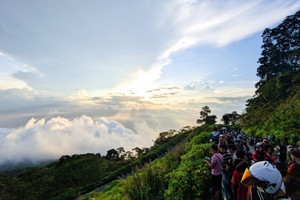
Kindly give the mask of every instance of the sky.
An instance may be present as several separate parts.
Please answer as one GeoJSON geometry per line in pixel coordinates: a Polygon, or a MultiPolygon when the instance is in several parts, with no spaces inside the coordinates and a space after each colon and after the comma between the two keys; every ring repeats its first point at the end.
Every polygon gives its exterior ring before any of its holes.
{"type": "Polygon", "coordinates": [[[129,151],[135,147],[150,147],[160,132],[172,129],[178,130],[186,126],[197,126],[196,121],[203,106],[209,106],[219,123],[223,114],[235,111],[244,113],[246,101],[255,94],[256,72],[261,51],[262,33],[265,28],[274,27],[283,21],[286,16],[291,15],[300,9],[300,2],[296,0],[258,0],[254,1],[236,0],[170,0],[166,1],[152,0],[111,0],[90,0],[86,1],[74,0],[51,0],[35,1],[0,0],[0,162],[25,159],[38,160],[46,158],[57,159],[60,155],[92,152],[105,154],[108,149],[122,147],[129,151]]]}

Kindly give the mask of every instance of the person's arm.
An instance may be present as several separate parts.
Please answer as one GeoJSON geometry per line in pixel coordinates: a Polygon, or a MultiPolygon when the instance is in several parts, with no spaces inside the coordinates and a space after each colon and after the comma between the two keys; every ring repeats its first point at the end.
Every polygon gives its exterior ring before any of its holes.
{"type": "Polygon", "coordinates": [[[211,164],[208,160],[204,160],[204,161],[207,165],[210,169],[211,168],[211,164]]]}
{"type": "Polygon", "coordinates": [[[252,154],[252,156],[251,156],[254,161],[257,161],[257,150],[255,150],[252,154]]]}
{"type": "Polygon", "coordinates": [[[210,162],[206,160],[203,162],[206,162],[209,168],[214,168],[215,166],[215,161],[214,157],[212,157],[211,162],[210,162]]]}
{"type": "Polygon", "coordinates": [[[235,186],[236,184],[235,175],[236,177],[236,171],[234,171],[231,179],[231,184],[235,186]]]}
{"type": "Polygon", "coordinates": [[[270,162],[275,162],[276,160],[276,159],[272,157],[269,153],[265,152],[264,156],[268,159],[266,160],[272,161],[270,162]]]}
{"type": "Polygon", "coordinates": [[[210,167],[210,168],[214,168],[216,164],[216,160],[214,155],[211,160],[210,167]]]}

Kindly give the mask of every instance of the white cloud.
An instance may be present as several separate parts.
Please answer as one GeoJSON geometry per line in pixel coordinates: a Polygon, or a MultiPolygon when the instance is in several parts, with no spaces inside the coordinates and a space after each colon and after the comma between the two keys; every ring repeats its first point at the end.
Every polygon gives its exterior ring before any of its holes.
{"type": "Polygon", "coordinates": [[[0,162],[29,160],[34,161],[41,161],[49,159],[56,159],[63,155],[69,154],[68,155],[84,153],[100,153],[105,156],[107,150],[114,148],[123,147],[127,150],[130,150],[135,147],[149,147],[153,145],[153,141],[159,134],[142,120],[135,124],[136,132],[126,128],[121,124],[115,121],[103,118],[94,121],[91,117],[83,116],[71,120],[60,117],[56,117],[48,120],[42,119],[38,120],[33,118],[27,122],[26,126],[10,130],[6,129],[0,129],[0,144],[1,148],[0,155],[0,162]]]}
{"type": "MultiPolygon", "coordinates": [[[[152,85],[160,78],[163,67],[171,63],[173,55],[180,51],[196,47],[200,45],[208,44],[212,44],[219,47],[240,40],[266,28],[281,20],[289,14],[300,8],[300,2],[291,2],[273,1],[272,3],[268,1],[254,1],[250,2],[240,1],[223,2],[217,1],[192,1],[189,0],[185,1],[175,1],[169,4],[166,10],[166,18],[163,24],[175,33],[172,36],[169,40],[169,44],[157,59],[157,63],[161,63],[166,60],[165,64],[159,64],[152,68],[146,73],[144,73],[137,77],[133,82],[140,87],[152,85]],[[150,79],[147,77],[153,77],[150,79]]],[[[232,76],[241,76],[241,74],[232,76]]]]}
{"type": "Polygon", "coordinates": [[[10,56],[0,51],[0,56],[4,57],[11,61],[14,61],[14,59],[10,56]]]}
{"type": "Polygon", "coordinates": [[[0,36],[2,56],[12,55],[13,59],[33,67],[29,72],[20,70],[15,73],[14,77],[24,81],[31,87],[38,90],[72,92],[85,88],[89,90],[115,88],[122,83],[123,88],[132,88],[137,91],[137,85],[144,85],[147,90],[161,78],[162,68],[172,62],[172,56],[178,52],[205,44],[212,44],[216,46],[222,46],[244,38],[278,22],[288,15],[299,9],[300,3],[296,1],[241,1],[219,1],[191,0],[181,1],[176,0],[167,2],[151,2],[143,1],[133,2],[122,8],[114,9],[119,2],[113,2],[109,4],[99,1],[93,5],[82,3],[62,4],[57,1],[39,3],[45,8],[41,13],[35,4],[7,2],[0,8],[1,28],[7,31],[0,36]],[[113,12],[105,12],[110,9],[113,12]]]}
{"type": "Polygon", "coordinates": [[[219,46],[225,45],[235,41],[239,40],[265,28],[272,25],[285,17],[292,12],[296,11],[300,6],[300,2],[283,2],[278,0],[273,2],[265,1],[246,2],[244,1],[234,1],[229,2],[225,1],[200,1],[191,3],[187,1],[178,1],[174,4],[170,4],[169,10],[172,10],[173,23],[177,38],[173,44],[160,56],[167,59],[172,53],[192,47],[196,45],[205,44],[213,44],[219,46]]]}

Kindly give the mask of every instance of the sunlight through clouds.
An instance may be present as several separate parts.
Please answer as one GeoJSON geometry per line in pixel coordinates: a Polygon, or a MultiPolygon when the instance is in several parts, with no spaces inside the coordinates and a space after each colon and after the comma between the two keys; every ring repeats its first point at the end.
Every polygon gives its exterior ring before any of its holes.
{"type": "Polygon", "coordinates": [[[280,23],[284,18],[300,9],[300,2],[296,0],[284,1],[280,0],[236,1],[213,0],[127,1],[92,1],[88,3],[84,1],[29,1],[2,1],[0,8],[0,159],[8,159],[8,154],[14,159],[40,159],[44,157],[56,158],[61,154],[96,152],[104,153],[109,148],[123,147],[129,149],[139,145],[150,146],[158,132],[195,125],[201,107],[208,105],[219,120],[224,113],[234,110],[242,112],[245,107],[246,100],[255,94],[256,72],[262,41],[261,35],[264,29],[280,23]]]}
{"type": "MultiPolygon", "coordinates": [[[[166,18],[163,24],[172,24],[171,28],[175,33],[172,39],[173,43],[162,52],[157,59],[157,63],[163,64],[156,64],[148,70],[143,71],[139,70],[133,75],[133,80],[129,85],[125,86],[125,90],[144,97],[148,100],[151,95],[144,92],[159,82],[163,68],[172,63],[172,58],[177,52],[192,48],[205,44],[212,44],[216,46],[223,46],[246,37],[266,27],[271,25],[286,15],[300,5],[300,3],[294,5],[287,2],[283,3],[279,1],[275,1],[271,7],[266,7],[262,5],[266,3],[262,1],[238,3],[240,1],[227,3],[223,2],[199,1],[175,1],[175,3],[168,4],[166,18]],[[256,15],[255,19],[252,15],[256,15]],[[280,7],[280,13],[278,11],[280,7]]],[[[233,77],[241,76],[241,74],[234,74],[233,77]]]]}

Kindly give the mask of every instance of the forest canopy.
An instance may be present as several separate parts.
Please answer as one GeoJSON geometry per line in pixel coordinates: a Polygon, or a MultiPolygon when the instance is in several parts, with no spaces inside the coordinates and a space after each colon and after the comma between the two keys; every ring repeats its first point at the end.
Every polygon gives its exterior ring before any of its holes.
{"type": "Polygon", "coordinates": [[[276,27],[272,29],[269,28],[265,29],[262,35],[263,40],[261,56],[258,61],[260,65],[257,70],[257,75],[260,79],[256,86],[257,90],[255,96],[247,101],[246,110],[245,114],[242,115],[241,122],[247,132],[262,135],[268,133],[274,134],[281,138],[285,134],[290,135],[299,133],[300,129],[300,71],[299,73],[300,65],[300,10],[293,15],[289,16],[280,24],[276,27]]]}

